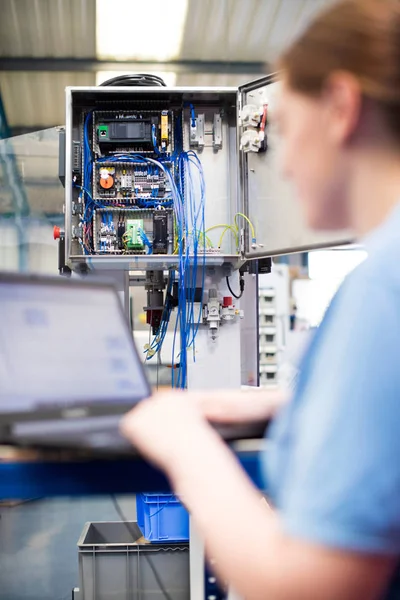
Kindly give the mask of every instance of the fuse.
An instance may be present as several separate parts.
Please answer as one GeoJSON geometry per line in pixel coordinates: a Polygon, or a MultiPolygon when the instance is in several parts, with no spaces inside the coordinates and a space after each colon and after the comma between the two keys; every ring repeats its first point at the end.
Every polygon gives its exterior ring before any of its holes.
{"type": "Polygon", "coordinates": [[[161,146],[165,148],[168,144],[168,111],[162,111],[161,114],[161,146]]]}

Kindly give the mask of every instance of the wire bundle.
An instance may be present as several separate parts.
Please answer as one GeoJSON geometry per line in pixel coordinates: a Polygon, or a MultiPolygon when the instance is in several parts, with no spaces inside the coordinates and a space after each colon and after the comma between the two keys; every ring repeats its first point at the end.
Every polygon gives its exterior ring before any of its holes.
{"type": "MultiPolygon", "coordinates": [[[[175,347],[179,343],[179,370],[172,369],[172,386],[185,388],[187,384],[187,355],[189,348],[192,352],[195,361],[195,340],[201,321],[206,258],[206,250],[213,247],[206,233],[219,226],[223,229],[219,242],[220,247],[224,237],[229,230],[234,236],[238,248],[241,232],[238,219],[242,218],[248,222],[255,242],[254,228],[246,216],[240,213],[235,214],[234,225],[224,224],[205,230],[205,180],[202,165],[195,151],[182,151],[180,131],[183,125],[178,118],[175,127],[176,135],[175,152],[171,155],[160,152],[157,146],[156,127],[152,126],[152,136],[156,159],[136,153],[118,153],[98,158],[97,163],[128,163],[144,168],[150,181],[159,180],[159,174],[163,173],[168,191],[168,195],[158,199],[159,186],[151,184],[151,193],[146,197],[138,197],[126,203],[122,200],[111,202],[94,200],[90,192],[93,173],[93,159],[89,139],[89,131],[93,113],[88,113],[84,119],[83,170],[83,178],[80,197],[84,202],[84,209],[81,221],[83,233],[82,243],[85,254],[91,254],[93,246],[93,217],[95,208],[130,208],[131,210],[172,206],[174,213],[175,245],[174,252],[177,256],[177,273],[170,271],[165,302],[159,329],[151,342],[145,347],[146,361],[150,359],[161,350],[169,324],[173,307],[172,296],[172,284],[177,281],[178,299],[177,317],[174,331],[172,355],[172,366],[175,362],[175,347]],[[200,309],[196,315],[196,303],[200,303],[200,309]],[[200,290],[200,295],[196,294],[196,290],[200,290]]],[[[138,233],[149,254],[153,253],[152,244],[144,231],[140,229],[138,233]]],[[[127,243],[126,232],[122,240],[125,248],[127,243]]],[[[194,108],[190,117],[194,119],[194,108]]]]}
{"type": "Polygon", "coordinates": [[[177,252],[179,256],[178,311],[174,334],[173,351],[173,358],[175,354],[175,347],[178,324],[180,333],[180,368],[175,382],[174,369],[172,373],[172,386],[185,388],[187,383],[187,349],[192,348],[194,360],[195,360],[195,340],[201,318],[201,307],[197,319],[195,315],[195,307],[196,299],[202,307],[202,296],[204,287],[205,265],[205,183],[202,165],[194,151],[180,153],[177,161],[178,173],[178,195],[181,206],[176,215],[176,223],[178,244],[177,252]],[[201,255],[202,278],[200,287],[201,291],[201,298],[196,298],[197,279],[199,264],[199,251],[202,247],[203,251],[201,255]]]}
{"type": "Polygon", "coordinates": [[[213,230],[218,229],[223,229],[219,239],[218,246],[220,250],[224,237],[228,231],[232,233],[234,237],[237,251],[239,250],[240,239],[241,235],[241,228],[238,221],[239,216],[248,223],[251,232],[252,238],[252,244],[256,243],[255,229],[252,223],[248,217],[242,213],[236,213],[233,225],[225,224],[220,224],[214,225],[206,230],[206,234],[213,230]]]}
{"type": "Polygon", "coordinates": [[[146,360],[150,360],[155,355],[160,352],[167,332],[173,307],[172,298],[172,292],[175,279],[175,273],[173,269],[170,269],[166,294],[166,298],[159,328],[151,343],[145,346],[146,360]]]}
{"type": "Polygon", "coordinates": [[[83,179],[81,187],[74,182],[73,185],[81,190],[79,197],[80,202],[84,202],[85,207],[81,221],[82,229],[82,239],[79,240],[86,255],[91,253],[91,249],[93,238],[93,231],[92,224],[93,212],[95,208],[95,203],[89,190],[90,189],[92,173],[92,157],[89,139],[89,128],[92,117],[92,113],[90,111],[85,117],[83,129],[83,179]]]}
{"type": "MultiPolygon", "coordinates": [[[[204,286],[205,268],[205,254],[204,249],[206,244],[205,221],[205,184],[204,175],[201,163],[194,151],[180,153],[176,161],[177,173],[176,178],[164,159],[159,161],[148,158],[146,160],[157,165],[164,171],[171,190],[174,211],[176,246],[175,251],[178,256],[178,270],[177,274],[178,292],[178,308],[174,334],[172,354],[172,364],[174,364],[178,329],[180,336],[179,362],[180,366],[177,376],[172,368],[172,386],[185,388],[187,383],[187,350],[191,347],[195,358],[195,340],[201,319],[201,310],[195,319],[195,307],[196,299],[202,306],[202,294],[204,286]],[[201,298],[195,298],[196,290],[200,251],[201,255],[200,265],[202,269],[201,282],[201,298]]],[[[156,342],[149,345],[147,349],[147,358],[151,358],[161,349],[170,317],[167,311],[167,320],[163,317],[159,330],[154,338],[156,342]]],[[[169,294],[167,289],[167,299],[169,294]]]]}

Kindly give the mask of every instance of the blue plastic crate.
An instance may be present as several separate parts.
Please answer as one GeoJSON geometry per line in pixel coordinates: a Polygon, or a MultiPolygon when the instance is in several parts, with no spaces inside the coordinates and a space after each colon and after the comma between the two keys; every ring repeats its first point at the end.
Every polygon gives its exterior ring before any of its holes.
{"type": "Polygon", "coordinates": [[[189,516],[186,510],[175,496],[171,494],[139,494],[136,496],[137,518],[138,524],[145,538],[152,542],[185,542],[189,540],[189,516]]]}

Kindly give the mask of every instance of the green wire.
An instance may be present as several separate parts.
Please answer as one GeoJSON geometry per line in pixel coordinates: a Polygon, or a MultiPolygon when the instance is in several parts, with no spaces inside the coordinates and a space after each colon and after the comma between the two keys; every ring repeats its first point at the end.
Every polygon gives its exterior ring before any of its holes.
{"type": "Polygon", "coordinates": [[[252,223],[248,217],[242,213],[239,212],[238,214],[237,212],[234,218],[234,222],[238,230],[239,230],[239,226],[237,220],[238,217],[242,217],[249,225],[251,230],[253,240],[256,236],[255,233],[255,229],[252,223]]]}

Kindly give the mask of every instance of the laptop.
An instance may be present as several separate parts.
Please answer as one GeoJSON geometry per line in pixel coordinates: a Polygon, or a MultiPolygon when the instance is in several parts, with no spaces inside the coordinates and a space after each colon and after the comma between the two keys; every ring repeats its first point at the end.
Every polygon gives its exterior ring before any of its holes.
{"type": "MultiPolygon", "coordinates": [[[[132,454],[134,450],[128,441],[119,434],[118,426],[122,415],[152,393],[146,376],[142,358],[137,352],[131,331],[116,290],[112,284],[98,281],[22,274],[0,273],[0,443],[34,447],[45,447],[132,454]]],[[[258,424],[250,427],[222,427],[221,432],[226,439],[239,439],[245,437],[260,437],[265,425],[258,424]]]]}

